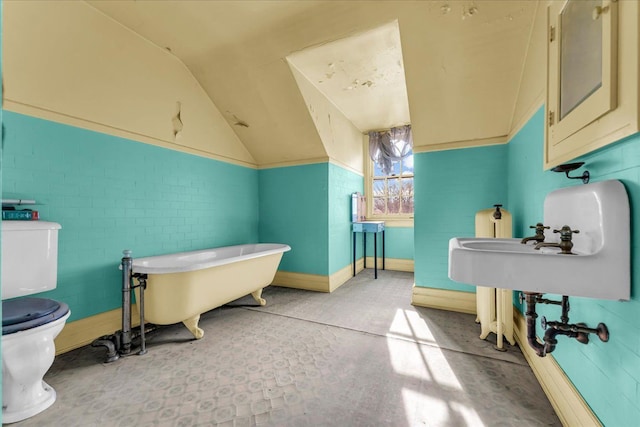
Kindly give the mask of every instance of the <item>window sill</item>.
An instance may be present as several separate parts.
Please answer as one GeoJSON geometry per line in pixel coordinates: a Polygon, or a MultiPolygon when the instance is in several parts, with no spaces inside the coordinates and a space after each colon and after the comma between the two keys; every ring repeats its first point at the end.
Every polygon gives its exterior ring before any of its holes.
{"type": "Polygon", "coordinates": [[[366,220],[369,221],[385,221],[385,227],[389,228],[398,227],[403,227],[412,228],[414,225],[414,217],[409,218],[385,217],[367,217],[366,220]]]}

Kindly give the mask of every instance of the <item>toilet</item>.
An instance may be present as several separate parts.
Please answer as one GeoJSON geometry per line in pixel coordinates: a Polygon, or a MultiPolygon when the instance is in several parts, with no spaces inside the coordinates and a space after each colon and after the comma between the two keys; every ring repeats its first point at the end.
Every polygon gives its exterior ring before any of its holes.
{"type": "Polygon", "coordinates": [[[2,291],[2,423],[18,422],[42,412],[54,403],[56,398],[55,390],[43,381],[43,377],[53,363],[55,355],[54,338],[61,332],[70,313],[69,307],[64,303],[44,298],[24,296],[55,289],[57,281],[58,230],[62,227],[57,223],[42,221],[2,221],[1,287],[2,291]]]}

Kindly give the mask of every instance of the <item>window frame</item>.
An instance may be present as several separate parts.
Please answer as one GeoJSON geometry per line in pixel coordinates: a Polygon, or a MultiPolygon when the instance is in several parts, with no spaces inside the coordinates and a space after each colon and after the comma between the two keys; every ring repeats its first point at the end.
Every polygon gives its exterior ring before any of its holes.
{"type": "MultiPolygon", "coordinates": [[[[414,213],[377,215],[373,214],[373,199],[374,165],[369,155],[369,140],[368,136],[364,138],[363,150],[364,154],[364,172],[365,184],[364,186],[366,202],[366,219],[374,221],[385,221],[388,226],[413,227],[415,211],[415,170],[412,177],[414,180],[414,213]]],[[[415,153],[412,154],[415,160],[415,153]]]]}

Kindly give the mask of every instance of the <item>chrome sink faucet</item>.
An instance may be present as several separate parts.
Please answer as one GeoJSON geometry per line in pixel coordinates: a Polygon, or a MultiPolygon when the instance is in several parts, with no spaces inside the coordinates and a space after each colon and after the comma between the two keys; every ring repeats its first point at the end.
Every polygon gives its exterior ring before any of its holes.
{"type": "Polygon", "coordinates": [[[527,242],[532,240],[538,242],[536,243],[540,243],[545,240],[544,231],[545,229],[549,229],[550,227],[549,226],[545,226],[541,223],[538,223],[534,226],[529,226],[529,228],[535,228],[536,232],[535,236],[527,237],[523,238],[521,241],[522,244],[526,244],[527,242]]]}
{"type": "Polygon", "coordinates": [[[579,230],[572,230],[568,225],[564,225],[560,230],[553,229],[553,233],[560,233],[560,243],[553,243],[541,242],[535,245],[534,249],[538,250],[543,247],[556,247],[561,249],[560,254],[575,254],[571,250],[573,246],[572,239],[572,234],[576,234],[579,233],[579,230]]]}

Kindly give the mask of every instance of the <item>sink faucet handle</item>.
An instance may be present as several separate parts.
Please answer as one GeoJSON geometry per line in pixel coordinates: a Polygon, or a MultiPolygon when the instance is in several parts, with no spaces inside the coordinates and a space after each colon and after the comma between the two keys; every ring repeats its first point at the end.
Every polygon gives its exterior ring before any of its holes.
{"type": "Polygon", "coordinates": [[[544,242],[545,239],[544,230],[550,228],[549,226],[545,226],[541,223],[539,222],[534,226],[529,226],[529,228],[535,228],[535,236],[526,237],[521,240],[521,244],[525,244],[530,241],[535,241],[539,243],[544,242]]]}
{"type": "Polygon", "coordinates": [[[554,229],[553,232],[556,233],[560,233],[560,237],[561,241],[571,241],[572,235],[573,234],[577,234],[581,231],[577,230],[572,230],[568,225],[564,225],[560,230],[554,229]]]}
{"type": "Polygon", "coordinates": [[[550,226],[544,226],[543,224],[539,222],[534,227],[533,225],[529,226],[529,228],[534,229],[536,229],[536,233],[539,234],[543,234],[545,229],[550,229],[550,226]]]}
{"type": "Polygon", "coordinates": [[[571,250],[573,246],[572,238],[572,234],[576,234],[579,233],[579,230],[572,230],[568,225],[564,225],[560,230],[553,229],[554,233],[560,233],[560,241],[559,245],[562,254],[573,254],[571,250]]]}

